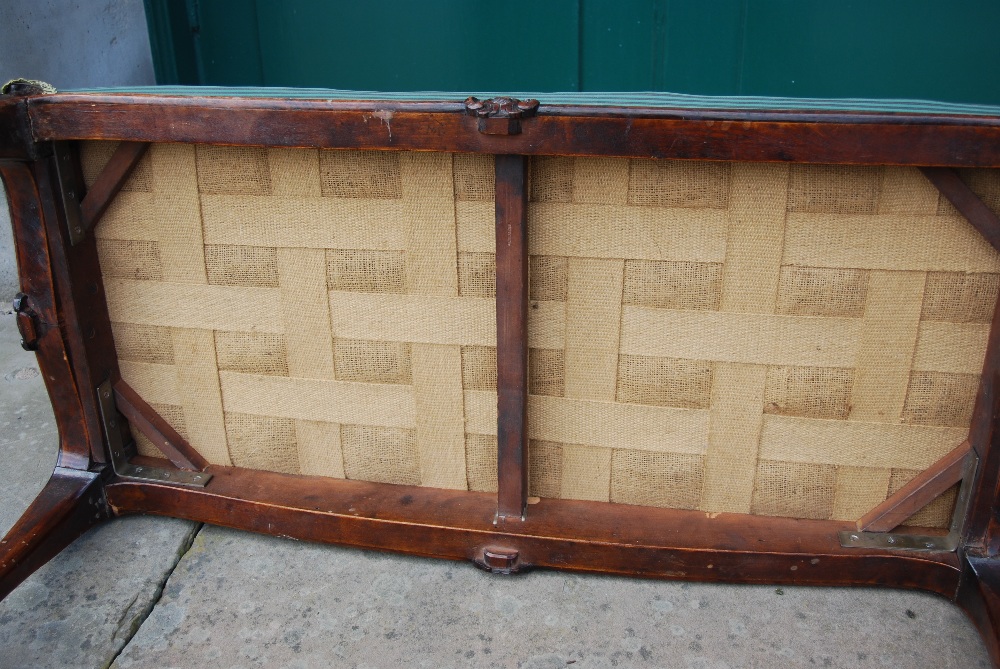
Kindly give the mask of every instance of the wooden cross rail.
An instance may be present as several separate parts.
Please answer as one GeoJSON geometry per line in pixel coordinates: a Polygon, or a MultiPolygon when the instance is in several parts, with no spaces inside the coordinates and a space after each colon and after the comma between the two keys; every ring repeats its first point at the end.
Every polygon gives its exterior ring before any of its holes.
{"type": "Polygon", "coordinates": [[[520,518],[524,516],[527,497],[528,482],[527,425],[526,421],[528,365],[527,328],[528,296],[527,207],[527,158],[519,155],[497,155],[495,159],[496,259],[497,362],[498,417],[498,518],[520,518]]]}
{"type": "Polygon", "coordinates": [[[89,189],[81,203],[81,219],[83,230],[86,232],[94,227],[118,194],[151,144],[144,142],[121,142],[107,164],[89,189]]]}

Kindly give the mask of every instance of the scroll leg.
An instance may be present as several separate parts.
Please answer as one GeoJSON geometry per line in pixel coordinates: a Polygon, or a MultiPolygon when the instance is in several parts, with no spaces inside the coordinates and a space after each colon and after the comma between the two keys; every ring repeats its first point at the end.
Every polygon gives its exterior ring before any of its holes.
{"type": "Polygon", "coordinates": [[[4,598],[31,574],[51,559],[88,529],[108,516],[103,498],[99,473],[56,467],[47,484],[22,516],[0,542],[0,601],[4,598]]]}

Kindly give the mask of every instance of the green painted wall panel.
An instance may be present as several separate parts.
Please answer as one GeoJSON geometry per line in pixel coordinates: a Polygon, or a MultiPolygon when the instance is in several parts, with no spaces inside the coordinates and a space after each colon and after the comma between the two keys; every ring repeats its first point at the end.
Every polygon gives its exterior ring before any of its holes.
{"type": "Polygon", "coordinates": [[[158,83],[183,84],[198,84],[202,82],[199,76],[198,60],[187,6],[182,2],[170,2],[163,0],[144,0],[145,12],[150,39],[154,69],[158,83]]]}
{"type": "Polygon", "coordinates": [[[162,83],[325,87],[385,91],[443,90],[628,91],[659,90],[708,95],[761,95],[803,97],[903,97],[1000,104],[1000,41],[994,37],[1000,21],[1000,3],[995,0],[839,0],[548,0],[536,3],[502,3],[479,0],[445,0],[352,2],[341,0],[146,0],[158,80],[162,83]],[[178,26],[178,5],[186,6],[191,29],[178,26]]]}
{"type": "Polygon", "coordinates": [[[657,89],[699,94],[728,95],[738,92],[741,74],[745,9],[745,0],[707,0],[700,2],[674,0],[667,5],[665,62],[663,68],[664,76],[657,89]]]}
{"type": "Polygon", "coordinates": [[[220,80],[233,80],[245,85],[264,85],[261,47],[258,37],[257,3],[252,0],[199,0],[195,3],[189,3],[194,9],[197,28],[196,43],[199,55],[202,79],[205,83],[220,80]]]}
{"type": "Polygon", "coordinates": [[[838,2],[801,2],[793,0],[748,0],[742,89],[736,92],[766,95],[882,97],[910,97],[1000,103],[1000,39],[996,38],[1000,20],[1000,3],[994,1],[886,0],[842,0],[838,2]]]}
{"type": "Polygon", "coordinates": [[[496,90],[517,88],[528,78],[534,90],[578,90],[578,0],[549,0],[537,3],[485,3],[466,0],[337,2],[258,0],[259,32],[266,84],[386,90],[475,90],[488,86],[496,90]]]}
{"type": "Polygon", "coordinates": [[[665,32],[663,3],[656,0],[631,0],[627,5],[630,11],[620,11],[621,4],[606,2],[582,2],[581,48],[579,57],[582,80],[581,90],[655,90],[661,77],[665,32]]]}

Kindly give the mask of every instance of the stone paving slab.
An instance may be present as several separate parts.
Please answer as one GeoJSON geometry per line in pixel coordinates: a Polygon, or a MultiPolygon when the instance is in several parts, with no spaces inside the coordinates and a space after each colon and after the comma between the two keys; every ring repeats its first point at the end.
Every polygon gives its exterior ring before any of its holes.
{"type": "Polygon", "coordinates": [[[188,521],[148,517],[135,517],[116,520],[94,528],[14,590],[0,605],[0,668],[53,669],[107,667],[146,617],[159,597],[162,585],[195,534],[198,526],[188,521]]]}
{"type": "Polygon", "coordinates": [[[943,599],[921,593],[841,588],[787,588],[680,583],[538,571],[511,577],[493,576],[466,564],[315,545],[205,526],[170,578],[159,603],[114,664],[119,669],[214,667],[220,669],[342,667],[518,667],[529,669],[633,667],[906,667],[934,669],[990,666],[985,648],[962,612],[943,599]]]}
{"type": "Polygon", "coordinates": [[[0,464],[0,535],[5,534],[42,488],[55,465],[58,448],[58,437],[50,403],[33,353],[21,349],[13,315],[7,304],[0,311],[0,464]]]}
{"type": "MultiPolygon", "coordinates": [[[[0,306],[0,445],[47,437],[56,433],[56,428],[49,399],[42,380],[34,353],[23,350],[19,344],[20,339],[9,303],[3,302],[0,306]]],[[[51,452],[51,463],[54,467],[57,445],[56,436],[52,436],[48,452],[38,455],[43,458],[51,452]]]]}
{"type": "MultiPolygon", "coordinates": [[[[0,669],[107,667],[154,605],[167,576],[189,544],[198,526],[186,520],[135,517],[117,520],[92,530],[36,573],[0,603],[0,669]]],[[[0,509],[0,535],[5,534],[46,483],[55,464],[58,442],[52,411],[33,353],[22,351],[10,310],[1,310],[0,315],[0,509]]]]}

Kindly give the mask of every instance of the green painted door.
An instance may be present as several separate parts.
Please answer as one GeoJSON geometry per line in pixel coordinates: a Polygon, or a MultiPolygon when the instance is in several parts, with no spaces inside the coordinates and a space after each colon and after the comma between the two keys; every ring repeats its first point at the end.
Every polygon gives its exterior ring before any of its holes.
{"type": "Polygon", "coordinates": [[[841,0],[543,0],[534,3],[472,0],[370,0],[145,0],[159,83],[322,87],[363,90],[538,91],[620,91],[659,90],[701,94],[809,97],[902,97],[1000,104],[1000,2],[991,0],[841,0]]]}

